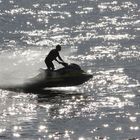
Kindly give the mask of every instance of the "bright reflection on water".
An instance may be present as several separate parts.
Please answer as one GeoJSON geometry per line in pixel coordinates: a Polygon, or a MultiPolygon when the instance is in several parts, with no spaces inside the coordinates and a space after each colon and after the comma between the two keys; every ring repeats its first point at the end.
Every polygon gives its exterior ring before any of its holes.
{"type": "MultiPolygon", "coordinates": [[[[7,86],[22,84],[25,79],[35,76],[41,67],[45,67],[44,59],[49,50],[59,43],[63,46],[61,54],[66,62],[79,64],[86,72],[93,73],[93,78],[82,85],[74,87],[64,88],[56,88],[37,91],[33,93],[28,93],[0,90],[0,139],[8,139],[21,140],[25,139],[38,140],[133,140],[140,139],[139,128],[140,130],[140,91],[139,87],[140,75],[139,73],[140,69],[139,65],[140,55],[139,38],[140,22],[139,17],[140,13],[139,6],[139,1],[123,0],[119,1],[113,0],[83,0],[79,1],[73,0],[68,1],[60,0],[59,1],[53,0],[35,0],[9,0],[0,0],[0,82],[0,87],[7,86]]],[[[62,66],[55,64],[58,68],[62,66]]]]}

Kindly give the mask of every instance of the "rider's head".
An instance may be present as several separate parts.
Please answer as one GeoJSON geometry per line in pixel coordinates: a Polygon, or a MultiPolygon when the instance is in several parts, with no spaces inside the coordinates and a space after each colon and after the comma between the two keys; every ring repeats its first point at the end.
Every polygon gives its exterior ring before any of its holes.
{"type": "Polygon", "coordinates": [[[56,50],[61,51],[61,47],[62,46],[58,45],[56,46],[56,50]]]}

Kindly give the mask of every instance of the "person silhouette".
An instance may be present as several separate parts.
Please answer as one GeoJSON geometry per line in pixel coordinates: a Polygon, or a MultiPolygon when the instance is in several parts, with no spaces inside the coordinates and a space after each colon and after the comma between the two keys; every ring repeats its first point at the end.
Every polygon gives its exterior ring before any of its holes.
{"type": "Polygon", "coordinates": [[[45,59],[45,63],[48,69],[48,70],[53,71],[55,68],[53,62],[54,60],[58,62],[59,64],[64,63],[65,63],[61,57],[60,56],[59,51],[61,51],[61,46],[59,45],[57,45],[55,49],[52,49],[46,57],[45,59]],[[60,60],[59,62],[57,59],[57,58],[60,60]]]}

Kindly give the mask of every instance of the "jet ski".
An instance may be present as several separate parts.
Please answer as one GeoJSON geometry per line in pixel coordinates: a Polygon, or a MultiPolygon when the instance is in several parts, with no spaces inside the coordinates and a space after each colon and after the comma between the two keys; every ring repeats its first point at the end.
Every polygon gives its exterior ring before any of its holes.
{"type": "Polygon", "coordinates": [[[40,73],[36,76],[32,78],[27,80],[24,85],[24,90],[45,89],[43,88],[52,87],[59,87],[74,86],[82,84],[87,81],[91,78],[92,78],[92,74],[89,74],[83,71],[79,65],[72,63],[73,64],[62,63],[63,67],[59,69],[52,71],[50,71],[46,69],[40,69],[40,73]]]}

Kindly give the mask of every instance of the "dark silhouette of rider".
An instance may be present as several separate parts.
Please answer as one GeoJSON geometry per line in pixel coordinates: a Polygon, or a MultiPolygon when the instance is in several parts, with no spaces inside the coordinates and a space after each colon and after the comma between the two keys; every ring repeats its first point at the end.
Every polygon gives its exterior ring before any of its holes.
{"type": "Polygon", "coordinates": [[[61,46],[59,45],[57,45],[56,48],[51,50],[45,59],[46,67],[47,65],[48,70],[53,71],[55,68],[53,63],[52,63],[54,60],[58,62],[59,64],[64,63],[63,59],[60,57],[59,52],[60,50],[61,52],[61,46]],[[57,59],[57,58],[60,60],[59,62],[57,59]],[[60,61],[61,61],[61,62],[60,63],[60,61]]]}

